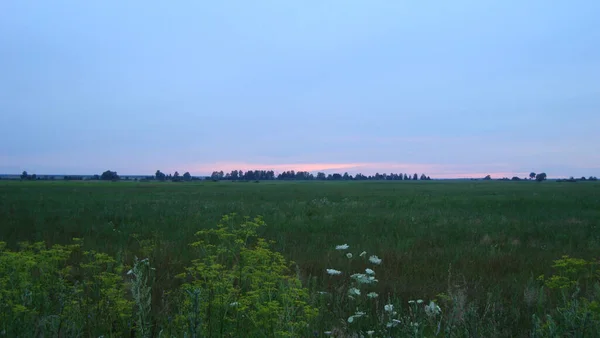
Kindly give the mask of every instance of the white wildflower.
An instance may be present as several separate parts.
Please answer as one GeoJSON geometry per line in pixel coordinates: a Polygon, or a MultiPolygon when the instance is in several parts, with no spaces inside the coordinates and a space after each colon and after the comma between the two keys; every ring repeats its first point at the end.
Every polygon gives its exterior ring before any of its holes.
{"type": "Polygon", "coordinates": [[[342,245],[338,245],[336,246],[336,250],[346,250],[350,247],[349,246],[348,244],[344,244],[342,245]]]}
{"type": "Polygon", "coordinates": [[[379,295],[375,292],[371,292],[367,294],[367,297],[371,299],[377,298],[378,296],[379,295]]]}
{"type": "Polygon", "coordinates": [[[346,256],[349,260],[350,259],[353,257],[352,253],[347,253],[346,256]]]}
{"type": "Polygon", "coordinates": [[[398,326],[400,323],[401,325],[401,321],[396,319],[393,319],[393,320],[387,323],[386,326],[388,328],[390,328],[398,326]]]}
{"type": "Polygon", "coordinates": [[[362,257],[366,256],[367,252],[365,251],[364,251],[358,256],[362,257]]]}
{"type": "Polygon", "coordinates": [[[351,278],[356,280],[358,283],[365,284],[369,284],[374,283],[379,281],[372,276],[368,276],[365,274],[361,274],[357,273],[352,275],[351,274],[351,278]]]}
{"type": "Polygon", "coordinates": [[[417,302],[418,304],[422,304],[424,301],[421,299],[417,300],[417,302]]]}
{"type": "Polygon", "coordinates": [[[234,302],[230,303],[230,305],[231,307],[235,307],[239,305],[239,303],[237,302],[234,302]]]}
{"type": "Polygon", "coordinates": [[[328,294],[328,292],[323,291],[319,291],[318,294],[323,295],[328,294]]]}
{"type": "Polygon", "coordinates": [[[332,269],[327,269],[327,273],[330,275],[340,275],[342,272],[338,270],[332,269]]]}
{"type": "Polygon", "coordinates": [[[332,334],[332,331],[325,331],[324,334],[328,336],[332,334]]]}
{"type": "Polygon", "coordinates": [[[384,310],[387,312],[392,312],[394,308],[392,304],[388,304],[384,306],[384,310]]]}
{"type": "Polygon", "coordinates": [[[375,273],[372,269],[368,268],[367,269],[366,267],[365,272],[370,275],[374,275],[375,273]]]}
{"type": "Polygon", "coordinates": [[[127,275],[129,275],[133,274],[133,270],[129,270],[127,273],[127,275]]]}
{"type": "Polygon", "coordinates": [[[347,323],[351,323],[353,322],[355,318],[359,318],[365,315],[365,312],[357,311],[354,315],[349,317],[347,321],[349,322],[347,323]]]}
{"type": "Polygon", "coordinates": [[[409,300],[408,303],[411,304],[415,304],[415,301],[413,300],[409,300]]]}
{"type": "Polygon", "coordinates": [[[360,296],[361,294],[360,290],[356,288],[353,288],[349,289],[349,294],[352,295],[360,296]]]}
{"type": "Polygon", "coordinates": [[[436,304],[432,301],[428,304],[430,305],[425,305],[425,313],[430,317],[435,316],[441,313],[441,308],[436,304]]]}
{"type": "Polygon", "coordinates": [[[375,332],[376,331],[370,330],[368,332],[367,330],[367,335],[372,336],[375,332]]]}
{"type": "Polygon", "coordinates": [[[379,264],[383,261],[375,255],[373,255],[369,257],[369,261],[374,264],[379,264]]]}

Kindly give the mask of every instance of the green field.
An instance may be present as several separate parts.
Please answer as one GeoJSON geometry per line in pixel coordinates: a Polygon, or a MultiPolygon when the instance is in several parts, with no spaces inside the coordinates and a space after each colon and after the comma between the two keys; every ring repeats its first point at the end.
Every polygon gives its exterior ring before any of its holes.
{"type": "Polygon", "coordinates": [[[551,275],[553,261],[564,255],[591,260],[600,257],[600,184],[593,182],[564,183],[456,181],[402,182],[210,182],[188,183],[89,182],[0,182],[0,241],[6,242],[8,248],[16,249],[19,241],[42,241],[49,245],[70,243],[73,237],[83,238],[85,248],[107,253],[130,265],[135,257],[148,258],[156,270],[156,281],[153,287],[154,313],[164,313],[159,301],[163,291],[175,288],[180,282],[175,278],[195,257],[190,244],[198,230],[214,227],[223,215],[233,212],[245,216],[262,216],[267,226],[258,230],[261,237],[275,241],[272,248],[297,263],[302,281],[317,277],[314,289],[327,288],[327,268],[345,269],[348,260],[335,249],[336,245],[347,243],[355,257],[364,250],[379,256],[383,261],[377,270],[377,291],[406,301],[410,299],[435,299],[451,287],[461,288],[468,303],[478,304],[482,313],[491,296],[502,313],[503,335],[526,335],[531,326],[532,306],[524,295],[536,282],[538,275],[551,275]]]}

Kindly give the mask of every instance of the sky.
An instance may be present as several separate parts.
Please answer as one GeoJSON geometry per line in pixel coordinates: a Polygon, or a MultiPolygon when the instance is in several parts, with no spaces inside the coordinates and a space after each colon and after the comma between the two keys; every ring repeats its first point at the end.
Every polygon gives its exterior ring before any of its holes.
{"type": "Polygon", "coordinates": [[[156,170],[204,175],[215,171],[262,169],[361,173],[390,172],[425,173],[433,178],[526,176],[531,171],[544,171],[551,177],[600,175],[600,28],[600,1],[492,1],[470,0],[436,1],[358,1],[354,0],[254,1],[34,1],[4,0],[0,2],[0,173],[93,174],[111,169],[121,174],[153,174],[156,170]]]}

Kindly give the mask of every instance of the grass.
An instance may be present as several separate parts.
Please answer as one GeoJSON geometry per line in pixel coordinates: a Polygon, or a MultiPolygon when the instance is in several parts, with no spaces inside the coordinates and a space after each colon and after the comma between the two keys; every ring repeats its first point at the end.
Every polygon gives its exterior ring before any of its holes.
{"type": "Polygon", "coordinates": [[[268,226],[259,230],[259,235],[275,242],[272,248],[298,264],[300,278],[305,282],[316,276],[320,287],[326,287],[326,268],[341,268],[347,265],[347,259],[333,249],[335,245],[347,243],[356,257],[363,250],[377,254],[384,261],[378,269],[378,292],[392,294],[400,299],[433,299],[453,285],[459,284],[468,300],[483,304],[492,294],[503,307],[510,335],[521,335],[532,325],[525,294],[526,286],[540,274],[550,275],[552,261],[564,255],[591,260],[600,255],[600,184],[593,182],[567,183],[545,182],[442,182],[262,182],[258,183],[226,182],[176,183],[108,182],[0,182],[0,240],[15,249],[20,241],[43,241],[48,244],[68,244],[74,236],[84,238],[84,249],[107,253],[131,265],[135,257],[148,257],[156,269],[153,290],[153,311],[161,313],[160,298],[163,291],[177,287],[179,282],[175,277],[192,261],[193,251],[188,245],[198,230],[214,227],[224,214],[261,215],[268,226]]]}

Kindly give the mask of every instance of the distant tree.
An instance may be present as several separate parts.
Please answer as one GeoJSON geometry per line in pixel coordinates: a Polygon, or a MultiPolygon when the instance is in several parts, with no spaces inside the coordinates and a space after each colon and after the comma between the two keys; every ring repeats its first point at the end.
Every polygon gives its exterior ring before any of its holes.
{"type": "Polygon", "coordinates": [[[424,174],[423,174],[420,176],[420,180],[427,180],[427,176],[424,174]]]}
{"type": "Polygon", "coordinates": [[[580,180],[582,181],[586,181],[587,180],[586,177],[582,176],[580,180]]]}
{"type": "Polygon", "coordinates": [[[540,173],[535,176],[536,181],[540,182],[546,180],[547,178],[547,177],[546,173],[540,173]]]}
{"type": "Polygon", "coordinates": [[[413,180],[418,180],[418,176],[416,172],[413,176],[413,180]]]}
{"type": "Polygon", "coordinates": [[[112,171],[108,170],[104,172],[103,172],[101,176],[100,177],[101,180],[119,180],[119,177],[117,173],[112,171]]]}
{"type": "Polygon", "coordinates": [[[430,176],[427,176],[427,180],[431,180],[430,176]]]}
{"type": "Polygon", "coordinates": [[[26,172],[28,171],[23,171],[20,177],[23,180],[27,180],[29,177],[28,173],[26,172]]]}
{"type": "Polygon", "coordinates": [[[155,176],[156,180],[160,181],[164,181],[166,179],[166,175],[159,170],[157,170],[155,174],[155,176]]]}
{"type": "Polygon", "coordinates": [[[491,176],[489,175],[488,175],[484,177],[484,180],[491,180],[491,176]]]}
{"type": "Polygon", "coordinates": [[[222,171],[214,171],[211,175],[211,177],[210,177],[213,181],[217,180],[222,180],[224,177],[224,172],[222,171]]]}
{"type": "Polygon", "coordinates": [[[32,174],[31,176],[30,174],[30,180],[37,180],[38,178],[36,174],[32,174]]]}
{"type": "Polygon", "coordinates": [[[590,176],[588,180],[591,181],[597,181],[597,178],[594,176],[590,176]]]}
{"type": "Polygon", "coordinates": [[[182,181],[182,178],[178,172],[179,171],[175,171],[175,172],[172,177],[172,181],[174,182],[178,182],[182,181]]]}
{"type": "Polygon", "coordinates": [[[537,176],[535,172],[531,172],[529,175],[529,178],[532,179],[536,178],[536,176],[537,176]]]}
{"type": "Polygon", "coordinates": [[[520,181],[521,179],[519,177],[515,176],[510,180],[515,181],[520,181]]]}
{"type": "Polygon", "coordinates": [[[192,179],[191,174],[189,172],[185,172],[183,175],[183,180],[186,181],[191,181],[192,179]]]}
{"type": "Polygon", "coordinates": [[[364,175],[360,173],[357,173],[354,178],[354,180],[367,180],[367,177],[364,175]]]}
{"type": "Polygon", "coordinates": [[[316,179],[319,180],[326,180],[326,174],[322,172],[318,172],[317,175],[316,179]]]}
{"type": "Polygon", "coordinates": [[[352,178],[352,176],[347,173],[349,172],[345,172],[343,176],[343,180],[351,180],[352,178]]]}

